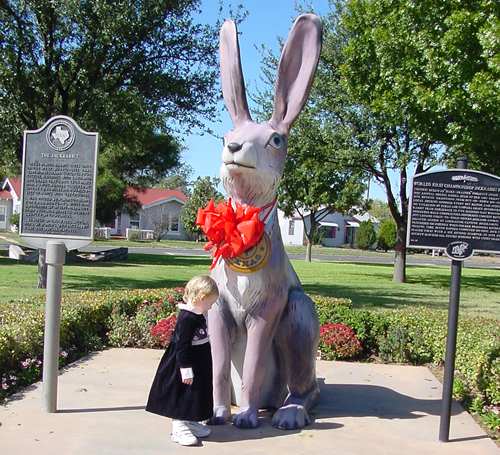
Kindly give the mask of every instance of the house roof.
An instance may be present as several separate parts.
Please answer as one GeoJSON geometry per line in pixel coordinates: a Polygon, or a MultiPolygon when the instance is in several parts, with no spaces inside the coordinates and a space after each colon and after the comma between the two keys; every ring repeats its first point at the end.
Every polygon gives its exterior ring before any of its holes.
{"type": "Polygon", "coordinates": [[[7,177],[4,182],[3,186],[4,190],[7,182],[11,188],[15,193],[18,199],[20,199],[21,195],[21,177],[7,177]]]}
{"type": "Polygon", "coordinates": [[[0,199],[8,200],[12,199],[12,196],[10,192],[5,190],[0,190],[0,199]]]}
{"type": "Polygon", "coordinates": [[[141,188],[129,187],[126,191],[125,196],[129,199],[136,199],[142,206],[146,206],[163,201],[171,199],[176,199],[184,204],[187,200],[187,196],[178,190],[174,190],[154,188],[141,188]]]}
{"type": "Polygon", "coordinates": [[[379,224],[380,222],[379,220],[368,212],[364,212],[353,216],[354,220],[359,222],[368,221],[366,220],[373,222],[371,223],[379,224]]]}

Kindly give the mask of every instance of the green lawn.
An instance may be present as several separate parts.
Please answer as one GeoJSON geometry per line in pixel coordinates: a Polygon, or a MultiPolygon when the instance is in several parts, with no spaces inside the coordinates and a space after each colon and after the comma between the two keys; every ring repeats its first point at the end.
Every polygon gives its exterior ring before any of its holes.
{"type": "MultiPolygon", "coordinates": [[[[399,285],[392,282],[393,267],[388,265],[370,265],[366,264],[292,261],[295,268],[307,292],[340,297],[350,297],[357,308],[381,309],[420,305],[443,309],[447,307],[450,272],[449,267],[430,267],[408,266],[408,283],[399,285]]],[[[64,291],[93,289],[158,288],[182,285],[193,275],[207,272],[211,260],[207,257],[196,257],[129,254],[128,262],[106,263],[95,265],[68,265],[64,267],[64,291]]],[[[464,268],[463,272],[461,294],[461,312],[472,313],[500,317],[500,270],[474,269],[464,268]]],[[[0,257],[0,302],[44,293],[35,289],[37,266],[20,264],[4,257],[0,257]]]]}

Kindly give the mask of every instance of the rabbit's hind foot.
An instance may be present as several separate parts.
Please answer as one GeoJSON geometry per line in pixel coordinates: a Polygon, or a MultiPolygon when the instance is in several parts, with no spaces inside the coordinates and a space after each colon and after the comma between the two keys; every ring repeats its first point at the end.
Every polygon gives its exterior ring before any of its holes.
{"type": "Polygon", "coordinates": [[[278,429],[289,430],[299,429],[311,423],[311,419],[306,409],[303,405],[295,404],[290,404],[279,408],[273,416],[272,421],[272,425],[278,429]]]}

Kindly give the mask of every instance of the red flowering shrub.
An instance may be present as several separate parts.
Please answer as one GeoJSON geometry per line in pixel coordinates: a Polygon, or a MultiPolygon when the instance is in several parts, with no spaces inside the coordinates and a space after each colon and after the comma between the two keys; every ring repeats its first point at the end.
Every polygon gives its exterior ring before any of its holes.
{"type": "Polygon", "coordinates": [[[151,327],[150,331],[151,335],[160,346],[165,348],[169,344],[176,325],[177,318],[175,314],[173,314],[168,317],[160,320],[153,326],[151,327]]]}
{"type": "Polygon", "coordinates": [[[320,342],[319,347],[323,358],[327,360],[343,360],[352,358],[358,355],[362,352],[362,345],[352,328],[342,323],[326,323],[320,326],[320,342]]]}

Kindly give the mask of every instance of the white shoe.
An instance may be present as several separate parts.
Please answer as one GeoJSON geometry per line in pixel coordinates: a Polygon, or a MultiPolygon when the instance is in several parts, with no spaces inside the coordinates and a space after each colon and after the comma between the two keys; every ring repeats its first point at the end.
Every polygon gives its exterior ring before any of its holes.
{"type": "Polygon", "coordinates": [[[211,429],[209,428],[205,425],[201,423],[194,421],[185,421],[185,423],[190,429],[195,436],[199,438],[203,438],[208,437],[211,433],[211,429]]]}
{"type": "Polygon", "coordinates": [[[185,422],[181,421],[175,421],[173,425],[171,437],[172,441],[184,446],[190,446],[197,445],[199,442],[197,437],[193,433],[189,427],[187,426],[185,422]]]}

